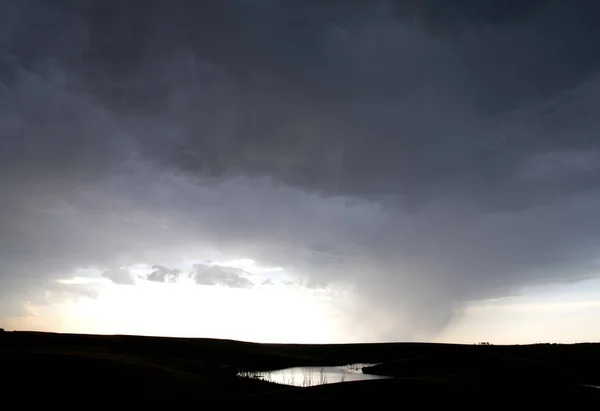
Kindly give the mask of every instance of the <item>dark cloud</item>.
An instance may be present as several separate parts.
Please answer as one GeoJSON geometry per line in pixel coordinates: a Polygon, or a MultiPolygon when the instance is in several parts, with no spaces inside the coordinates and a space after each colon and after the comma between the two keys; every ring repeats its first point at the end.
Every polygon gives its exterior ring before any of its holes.
{"type": "MultiPolygon", "coordinates": [[[[65,63],[81,76],[85,89],[120,114],[136,115],[137,138],[146,154],[173,167],[204,176],[220,176],[227,172],[267,174],[310,189],[362,195],[404,195],[410,199],[455,194],[455,184],[483,199],[492,195],[482,187],[501,184],[513,168],[543,144],[545,150],[559,144],[531,129],[526,137],[512,130],[493,132],[497,125],[480,117],[481,100],[511,109],[543,97],[553,96],[590,78],[598,62],[589,59],[598,35],[588,19],[593,10],[557,2],[529,3],[524,6],[486,6],[462,2],[404,11],[398,2],[383,8],[384,2],[368,7],[336,3],[297,6],[229,2],[197,5],[187,10],[160,4],[140,12],[132,3],[81,9],[76,16],[87,24],[86,58],[65,57],[65,63]],[[217,25],[229,34],[207,40],[203,34],[217,25]],[[415,14],[428,24],[406,24],[404,19],[415,14]],[[139,130],[142,118],[148,128],[161,133],[139,130]],[[198,36],[188,35],[195,20],[198,36]],[[200,14],[207,24],[196,22],[200,14]],[[376,149],[378,155],[363,155],[376,149]],[[481,172],[468,175],[473,168],[481,172]]],[[[501,195],[512,195],[516,187],[510,186],[501,195]]]]}
{"type": "MultiPolygon", "coordinates": [[[[547,200],[553,190],[517,179],[513,171],[539,152],[598,149],[589,132],[565,134],[549,123],[563,101],[551,101],[533,110],[525,121],[511,116],[496,119],[483,115],[484,100],[510,111],[547,98],[557,98],[592,78],[598,65],[594,50],[600,32],[589,18],[597,7],[589,2],[526,1],[522,3],[457,1],[442,5],[432,1],[406,8],[406,2],[373,2],[370,6],[333,2],[292,6],[281,3],[254,4],[233,1],[204,3],[184,8],[155,2],[142,11],[132,2],[98,4],[91,1],[75,8],[71,2],[51,2],[32,15],[10,5],[22,18],[19,25],[7,24],[10,40],[5,57],[16,74],[8,77],[11,129],[28,130],[27,139],[14,138],[24,147],[13,146],[4,164],[12,168],[36,162],[35,168],[58,165],[64,174],[69,170],[102,171],[134,150],[130,138],[137,142],[137,149],[153,161],[197,177],[222,177],[229,174],[266,175],[306,189],[332,194],[393,198],[409,205],[444,197],[466,196],[490,207],[522,207],[547,200]],[[47,31],[57,34],[50,46],[46,34],[29,34],[26,28],[44,20],[47,31]],[[218,27],[226,36],[208,35],[218,27]],[[65,146],[48,143],[60,139],[65,146]],[[17,103],[27,101],[28,111],[17,103]]],[[[559,125],[564,131],[595,118],[588,106],[574,117],[564,118],[559,125]]],[[[564,184],[559,191],[579,190],[580,184],[564,184]]],[[[592,171],[581,179],[596,179],[592,171]]]]}
{"type": "Polygon", "coordinates": [[[217,265],[201,264],[195,264],[194,269],[190,276],[195,282],[196,284],[203,285],[218,285],[235,288],[252,288],[254,284],[248,277],[250,274],[238,268],[217,265]]]}
{"type": "MultiPolygon", "coordinates": [[[[507,17],[489,24],[463,25],[469,10],[442,8],[449,16],[444,25],[454,27],[454,36],[440,36],[418,25],[403,24],[397,13],[376,5],[361,11],[361,15],[344,12],[353,6],[344,5],[292,7],[275,4],[251,7],[243,20],[237,13],[211,8],[216,20],[232,34],[212,40],[219,52],[203,43],[188,43],[176,32],[171,35],[180,48],[150,54],[151,63],[139,65],[136,55],[116,61],[128,70],[131,83],[143,72],[153,84],[170,80],[144,103],[127,105],[149,113],[156,109],[160,114],[148,120],[149,128],[161,130],[162,138],[151,132],[139,137],[145,154],[171,168],[198,177],[221,177],[229,174],[266,175],[307,190],[330,194],[393,199],[409,206],[445,197],[469,198],[483,206],[506,209],[540,203],[557,194],[575,190],[598,177],[592,172],[580,177],[581,183],[549,187],[520,180],[514,171],[540,152],[598,149],[590,129],[574,134],[571,129],[594,124],[595,112],[590,106],[580,107],[576,116],[562,114],[566,90],[581,95],[581,85],[594,76],[597,60],[582,60],[594,53],[598,30],[587,22],[592,9],[548,1],[514,22],[507,17]],[[529,107],[525,119],[513,113],[491,118],[482,108],[484,104],[494,106],[495,113],[529,107]],[[573,21],[569,25],[564,21],[565,14],[573,21]],[[158,107],[145,108],[153,100],[158,107]],[[558,82],[568,77],[568,85],[558,82]]],[[[136,47],[162,50],[168,44],[147,21],[143,38],[136,47]]],[[[115,92],[133,98],[132,86],[115,92]]],[[[115,59],[98,58],[111,64],[115,59]]]]}
{"type": "Polygon", "coordinates": [[[173,283],[177,281],[182,272],[178,269],[170,269],[166,267],[160,265],[156,265],[152,267],[153,271],[145,276],[145,279],[149,281],[165,283],[173,283]]]}
{"type": "MultiPolygon", "coordinates": [[[[504,295],[532,282],[577,280],[597,272],[600,148],[597,120],[600,103],[599,54],[600,28],[594,23],[600,3],[585,0],[455,1],[224,1],[118,2],[15,0],[0,3],[0,283],[13,296],[82,267],[121,267],[129,264],[158,262],[148,280],[169,282],[180,275],[176,268],[183,258],[195,258],[199,250],[281,266],[308,284],[352,284],[365,302],[348,308],[355,320],[369,323],[376,312],[393,313],[394,319],[379,330],[397,338],[413,338],[415,329],[431,334],[446,324],[454,306],[468,299],[504,295]]],[[[246,274],[212,266],[195,271],[196,281],[249,286],[246,274]]],[[[131,280],[111,270],[103,275],[122,284],[131,280]]]]}

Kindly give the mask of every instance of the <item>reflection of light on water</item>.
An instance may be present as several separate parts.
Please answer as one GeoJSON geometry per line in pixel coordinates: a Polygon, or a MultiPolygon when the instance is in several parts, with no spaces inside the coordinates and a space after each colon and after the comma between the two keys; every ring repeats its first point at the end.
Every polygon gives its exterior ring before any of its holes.
{"type": "Polygon", "coordinates": [[[362,368],[372,364],[349,364],[351,365],[328,367],[296,367],[266,372],[259,372],[241,373],[241,375],[281,384],[304,387],[342,382],[368,380],[386,378],[384,377],[362,373],[362,368]]]}

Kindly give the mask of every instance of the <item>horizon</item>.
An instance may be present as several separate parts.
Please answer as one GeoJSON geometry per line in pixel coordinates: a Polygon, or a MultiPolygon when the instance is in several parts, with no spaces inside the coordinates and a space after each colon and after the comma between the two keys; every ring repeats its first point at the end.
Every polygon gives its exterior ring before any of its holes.
{"type": "Polygon", "coordinates": [[[367,342],[351,342],[329,343],[276,343],[260,342],[248,340],[240,340],[223,338],[203,337],[178,337],[157,335],[119,334],[101,334],[79,333],[48,331],[26,330],[10,330],[2,329],[4,333],[42,334],[70,336],[76,337],[80,336],[99,337],[126,337],[156,339],[189,340],[205,340],[226,341],[245,344],[268,345],[287,345],[310,346],[326,346],[349,345],[400,345],[404,344],[409,345],[448,345],[471,346],[495,346],[502,347],[525,346],[548,345],[573,345],[600,344],[600,342],[592,341],[587,341],[568,343],[544,342],[540,342],[520,344],[496,344],[486,341],[470,343],[437,342],[427,341],[389,341],[367,342]]]}

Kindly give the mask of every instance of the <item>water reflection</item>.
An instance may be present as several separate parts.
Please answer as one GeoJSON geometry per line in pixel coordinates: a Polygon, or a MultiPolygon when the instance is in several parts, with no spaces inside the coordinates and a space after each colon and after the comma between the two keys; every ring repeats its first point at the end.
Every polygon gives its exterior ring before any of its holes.
{"type": "Polygon", "coordinates": [[[342,382],[378,379],[386,378],[381,376],[366,374],[362,373],[362,368],[374,364],[349,364],[351,365],[323,367],[296,367],[266,372],[241,372],[240,376],[260,379],[271,382],[288,385],[303,387],[342,382]]]}

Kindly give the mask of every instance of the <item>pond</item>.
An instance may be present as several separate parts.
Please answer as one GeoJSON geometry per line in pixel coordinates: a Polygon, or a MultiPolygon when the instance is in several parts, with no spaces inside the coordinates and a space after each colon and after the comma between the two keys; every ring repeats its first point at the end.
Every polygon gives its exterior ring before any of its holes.
{"type": "Polygon", "coordinates": [[[239,375],[263,380],[276,383],[301,387],[306,387],[325,384],[345,382],[389,378],[386,377],[362,373],[362,368],[374,364],[351,364],[342,366],[306,367],[297,367],[265,372],[243,372],[239,375]]]}

